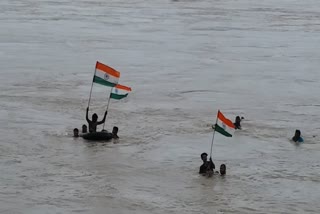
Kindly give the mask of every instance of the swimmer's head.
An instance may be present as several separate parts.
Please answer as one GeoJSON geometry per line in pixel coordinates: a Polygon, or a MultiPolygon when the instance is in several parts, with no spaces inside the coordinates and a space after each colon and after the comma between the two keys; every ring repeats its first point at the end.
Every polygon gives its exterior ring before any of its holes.
{"type": "Polygon", "coordinates": [[[79,131],[76,127],[73,131],[73,136],[75,137],[79,137],[79,131]]]}
{"type": "Polygon", "coordinates": [[[82,126],[82,133],[87,133],[87,127],[84,123],[82,126]]]}
{"type": "Polygon", "coordinates": [[[225,175],[226,173],[226,165],[225,164],[221,164],[220,169],[220,173],[221,175],[225,175]]]}
{"type": "Polygon", "coordinates": [[[112,132],[114,135],[117,135],[118,131],[118,127],[116,126],[114,126],[112,132]]]}

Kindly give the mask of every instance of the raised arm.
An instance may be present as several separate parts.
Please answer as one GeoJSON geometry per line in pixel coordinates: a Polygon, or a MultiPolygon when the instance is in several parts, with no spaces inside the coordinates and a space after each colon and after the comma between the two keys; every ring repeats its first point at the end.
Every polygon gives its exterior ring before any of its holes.
{"type": "Polygon", "coordinates": [[[86,112],[86,120],[89,124],[91,122],[88,116],[89,108],[90,107],[87,107],[86,112]]]}
{"type": "Polygon", "coordinates": [[[104,123],[106,119],[107,114],[107,110],[104,115],[104,117],[101,121],[97,122],[97,125],[100,125],[104,123]]]}

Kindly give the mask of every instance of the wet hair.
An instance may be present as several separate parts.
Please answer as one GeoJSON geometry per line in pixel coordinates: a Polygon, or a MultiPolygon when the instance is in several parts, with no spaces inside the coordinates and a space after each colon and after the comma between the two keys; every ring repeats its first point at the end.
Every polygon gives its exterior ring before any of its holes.
{"type": "Polygon", "coordinates": [[[296,130],[295,133],[295,135],[299,135],[300,136],[301,135],[301,131],[300,130],[296,130]]]}
{"type": "Polygon", "coordinates": [[[202,153],[201,155],[201,159],[204,155],[208,156],[208,154],[206,153],[202,153]]]}

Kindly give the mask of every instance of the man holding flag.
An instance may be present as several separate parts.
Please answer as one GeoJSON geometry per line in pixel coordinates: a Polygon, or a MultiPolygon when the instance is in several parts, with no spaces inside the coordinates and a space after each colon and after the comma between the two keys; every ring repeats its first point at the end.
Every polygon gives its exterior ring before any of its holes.
{"type": "Polygon", "coordinates": [[[97,126],[105,123],[106,117],[108,112],[106,109],[103,119],[100,121],[98,121],[98,116],[95,112],[92,116],[92,120],[90,120],[88,116],[89,108],[90,107],[87,107],[86,112],[86,120],[88,123],[89,127],[89,131],[90,133],[95,132],[96,132],[97,126]]]}
{"type": "MultiPolygon", "coordinates": [[[[227,137],[232,137],[235,127],[231,120],[227,119],[218,109],[218,112],[215,127],[214,125],[214,130],[212,139],[210,155],[210,159],[211,160],[207,161],[207,153],[203,153],[201,154],[201,158],[203,161],[203,165],[200,166],[199,174],[207,175],[209,176],[212,175],[215,168],[215,166],[213,162],[212,161],[212,151],[214,138],[215,132],[218,132],[223,135],[227,137]]],[[[226,168],[225,164],[221,164],[223,165],[220,169],[220,174],[223,175],[225,174],[226,168]]]]}
{"type": "Polygon", "coordinates": [[[211,156],[209,161],[207,161],[207,157],[208,155],[207,153],[203,153],[201,154],[201,158],[203,162],[203,163],[200,167],[199,174],[210,176],[210,174],[212,175],[215,168],[215,166],[211,158],[211,156]]]}
{"type": "Polygon", "coordinates": [[[103,119],[100,121],[98,121],[98,117],[96,113],[95,112],[92,116],[92,120],[89,119],[88,115],[90,102],[91,98],[93,83],[95,83],[106,86],[111,87],[115,87],[118,83],[120,76],[120,72],[112,68],[97,61],[96,64],[93,80],[91,88],[90,93],[87,110],[86,111],[86,121],[88,122],[89,128],[89,132],[96,132],[97,126],[105,123],[106,118],[108,110],[108,108],[105,112],[103,119]]]}
{"type": "MultiPolygon", "coordinates": [[[[95,67],[93,79],[90,91],[89,99],[88,104],[86,111],[86,120],[88,123],[89,127],[89,131],[90,133],[98,131],[97,130],[97,126],[103,124],[103,131],[109,106],[110,100],[110,99],[114,99],[119,100],[124,98],[127,97],[129,92],[131,92],[131,88],[123,85],[118,84],[120,76],[120,72],[108,66],[97,61],[95,67]],[[98,121],[98,116],[95,112],[92,116],[92,120],[90,120],[88,115],[89,111],[89,106],[90,104],[93,85],[93,83],[94,83],[112,88],[110,92],[110,95],[108,101],[107,108],[104,115],[103,119],[100,121],[98,121]]],[[[118,129],[116,131],[114,130],[113,136],[117,137],[117,133],[118,129]]]]}

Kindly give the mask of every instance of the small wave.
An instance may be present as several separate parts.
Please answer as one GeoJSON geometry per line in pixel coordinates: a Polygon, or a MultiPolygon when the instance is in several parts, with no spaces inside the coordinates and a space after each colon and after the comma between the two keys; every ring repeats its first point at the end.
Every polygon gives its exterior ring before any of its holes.
{"type": "Polygon", "coordinates": [[[210,90],[188,90],[186,91],[182,91],[179,93],[183,94],[196,93],[211,92],[218,92],[220,91],[210,90]]]}

